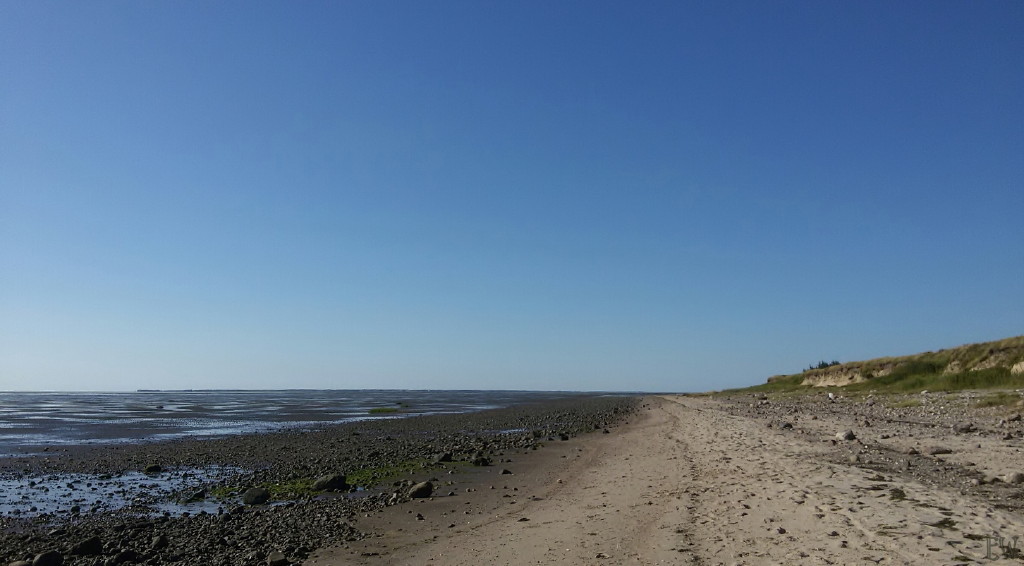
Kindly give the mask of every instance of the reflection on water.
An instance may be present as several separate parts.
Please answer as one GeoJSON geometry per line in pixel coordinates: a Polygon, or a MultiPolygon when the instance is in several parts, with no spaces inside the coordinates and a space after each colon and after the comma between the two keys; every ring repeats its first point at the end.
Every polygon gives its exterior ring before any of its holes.
{"type": "Polygon", "coordinates": [[[334,423],[365,419],[390,418],[424,414],[461,413],[508,406],[529,402],[573,397],[581,394],[562,392],[352,390],[286,390],[282,391],[149,391],[122,393],[0,392],[0,455],[25,454],[61,445],[149,441],[197,436],[208,437],[296,428],[311,429],[334,423]],[[388,409],[396,412],[370,413],[371,409],[388,409]]]}
{"type": "Polygon", "coordinates": [[[31,477],[0,477],[0,515],[31,517],[43,514],[65,515],[86,515],[109,511],[128,509],[143,514],[169,513],[173,515],[207,513],[216,513],[228,503],[208,497],[203,488],[221,480],[238,474],[240,469],[217,466],[205,468],[181,468],[154,474],[132,472],[116,475],[59,474],[31,477]]]}

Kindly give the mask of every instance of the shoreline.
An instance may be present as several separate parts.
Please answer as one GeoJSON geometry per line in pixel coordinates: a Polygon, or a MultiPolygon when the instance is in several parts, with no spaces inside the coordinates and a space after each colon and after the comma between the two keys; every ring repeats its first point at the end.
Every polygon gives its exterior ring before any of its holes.
{"type": "MultiPolygon", "coordinates": [[[[725,565],[796,564],[1020,564],[1011,539],[1024,533],[1024,472],[1024,423],[1017,406],[986,407],[978,402],[988,393],[964,392],[953,394],[799,396],[748,394],[709,396],[664,395],[629,398],[594,398],[585,403],[549,403],[460,416],[410,418],[351,434],[280,436],[264,448],[283,451],[262,477],[283,482],[311,461],[326,467],[333,451],[349,448],[366,461],[394,461],[414,453],[419,460],[377,490],[353,495],[323,495],[274,506],[236,506],[221,512],[178,518],[132,519],[113,513],[107,520],[18,533],[5,527],[0,549],[21,545],[17,553],[0,554],[0,564],[58,545],[69,565],[98,566],[127,552],[128,563],[321,566],[415,564],[630,564],[683,563],[725,565]],[[82,545],[87,535],[101,537],[100,555],[71,556],[72,545],[82,545]],[[434,485],[429,497],[410,497],[411,485],[427,480],[434,485]],[[491,466],[472,466],[471,459],[486,454],[491,466]]],[[[234,439],[224,450],[240,458],[261,438],[234,439]]]]}
{"type": "MultiPolygon", "coordinates": [[[[357,512],[374,510],[394,502],[391,489],[373,490],[351,496],[314,493],[307,488],[313,479],[330,474],[375,470],[386,476],[404,465],[428,474],[434,469],[430,461],[439,453],[449,453],[454,460],[465,462],[479,451],[488,457],[509,448],[536,445],[550,437],[570,437],[612,425],[631,410],[635,397],[588,396],[564,400],[524,404],[501,409],[452,415],[434,415],[344,423],[318,431],[265,433],[216,439],[178,440],[154,444],[79,447],[35,457],[15,457],[0,462],[0,471],[8,477],[81,473],[98,475],[140,471],[157,464],[168,474],[182,468],[235,465],[248,471],[228,486],[195,485],[195,491],[206,490],[205,498],[227,497],[216,513],[200,512],[180,517],[162,515],[155,517],[81,508],[74,512],[75,490],[62,495],[68,503],[60,513],[30,518],[0,516],[0,565],[32,557],[51,550],[63,554],[66,564],[98,565],[122,552],[138,562],[265,564],[270,552],[280,551],[294,564],[317,548],[364,536],[347,523],[357,512]],[[286,501],[276,506],[241,505],[238,500],[244,488],[260,486],[278,490],[286,501]],[[95,538],[100,539],[82,548],[75,546],[95,538]],[[292,487],[305,487],[296,493],[287,491],[292,487]]],[[[63,489],[55,483],[46,488],[63,489]]]]}
{"type": "Polygon", "coordinates": [[[156,443],[185,438],[223,438],[248,434],[317,430],[345,423],[384,418],[408,418],[417,416],[459,414],[495,409],[528,403],[589,397],[602,394],[597,392],[512,391],[310,390],[263,390],[241,391],[197,391],[103,393],[85,392],[0,392],[0,406],[5,407],[0,419],[0,450],[3,456],[30,456],[77,446],[114,446],[128,444],[156,443]]]}

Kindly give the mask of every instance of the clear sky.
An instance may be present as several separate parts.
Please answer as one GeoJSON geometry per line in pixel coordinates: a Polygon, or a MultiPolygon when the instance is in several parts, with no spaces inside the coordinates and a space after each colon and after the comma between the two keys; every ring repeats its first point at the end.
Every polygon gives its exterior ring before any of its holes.
{"type": "Polygon", "coordinates": [[[1024,334],[1024,2],[626,2],[582,1],[28,2],[0,0],[0,389],[133,390],[139,388],[464,388],[695,391],[759,383],[772,374],[796,372],[822,359],[846,361],[911,353],[1024,334]]]}

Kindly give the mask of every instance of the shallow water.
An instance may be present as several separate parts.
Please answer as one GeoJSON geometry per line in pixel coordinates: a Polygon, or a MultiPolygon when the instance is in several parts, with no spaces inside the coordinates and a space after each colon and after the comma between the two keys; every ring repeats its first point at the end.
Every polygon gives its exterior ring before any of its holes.
{"type": "Polygon", "coordinates": [[[281,391],[146,391],[123,393],[29,392],[0,392],[0,456],[34,453],[53,446],[113,443],[129,443],[199,436],[209,437],[297,428],[312,429],[342,422],[430,414],[470,412],[530,402],[565,398],[580,395],[565,392],[354,390],[285,390],[281,391]],[[370,413],[372,409],[397,410],[392,413],[370,413]]]}
{"type": "Polygon", "coordinates": [[[209,485],[238,474],[240,469],[225,467],[180,468],[156,474],[133,472],[115,475],[67,474],[55,474],[39,476],[0,477],[0,515],[21,516],[33,516],[45,514],[62,515],[81,515],[127,509],[149,515],[166,512],[173,515],[207,513],[216,513],[225,503],[208,497],[192,500],[190,495],[209,485]]]}

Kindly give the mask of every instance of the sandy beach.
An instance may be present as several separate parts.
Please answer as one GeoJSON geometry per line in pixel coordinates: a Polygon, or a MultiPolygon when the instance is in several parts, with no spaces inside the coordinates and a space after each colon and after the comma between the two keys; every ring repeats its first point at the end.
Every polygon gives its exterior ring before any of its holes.
{"type": "Polygon", "coordinates": [[[497,411],[352,424],[324,430],[74,450],[4,461],[3,474],[52,499],[58,511],[0,516],[0,564],[140,564],[290,566],[473,564],[1019,564],[1024,524],[1024,430],[1017,393],[1009,392],[1001,405],[982,403],[991,393],[968,392],[897,395],[843,394],[696,396],[601,397],[527,405],[497,411]],[[83,502],[83,492],[95,489],[127,490],[119,471],[139,470],[156,461],[164,466],[143,492],[129,495],[138,503],[116,511],[83,502]],[[335,491],[311,489],[308,482],[328,472],[381,469],[380,480],[335,491]],[[211,464],[249,469],[243,475],[208,481],[194,476],[194,470],[211,464]],[[146,503],[170,497],[189,513],[154,515],[146,503]],[[246,504],[244,494],[258,485],[271,488],[270,503],[246,504]],[[182,494],[157,485],[172,476],[199,483],[182,494]],[[99,474],[107,480],[70,482],[68,474],[99,474]]]}
{"type": "Polygon", "coordinates": [[[354,518],[354,527],[374,535],[345,546],[315,552],[304,564],[320,566],[351,564],[701,564],[720,565],[791,564],[1019,564],[1013,538],[1024,536],[1021,481],[1013,472],[1024,470],[1020,418],[1004,411],[971,411],[969,396],[927,396],[921,407],[900,410],[870,398],[828,400],[822,395],[779,400],[747,396],[730,399],[676,396],[646,397],[641,411],[609,434],[585,436],[548,446],[534,454],[509,455],[509,461],[479,474],[454,475],[437,496],[354,518]]]}

